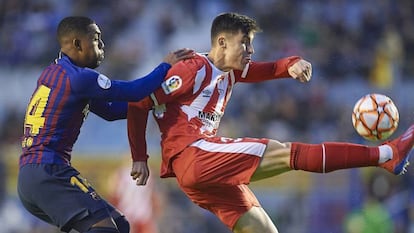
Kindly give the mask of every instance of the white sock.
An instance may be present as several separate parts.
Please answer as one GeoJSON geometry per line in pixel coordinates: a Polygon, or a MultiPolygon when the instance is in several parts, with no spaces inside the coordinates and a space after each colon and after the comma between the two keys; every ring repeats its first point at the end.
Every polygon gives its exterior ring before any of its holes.
{"type": "Polygon", "coordinates": [[[393,158],[393,153],[392,148],[388,145],[383,145],[379,146],[379,164],[383,163],[393,158]]]}

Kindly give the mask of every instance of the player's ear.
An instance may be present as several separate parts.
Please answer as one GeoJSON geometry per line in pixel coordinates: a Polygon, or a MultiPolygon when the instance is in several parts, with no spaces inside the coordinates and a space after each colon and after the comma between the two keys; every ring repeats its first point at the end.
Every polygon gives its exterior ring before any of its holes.
{"type": "Polygon", "coordinates": [[[225,37],[218,37],[218,43],[219,47],[224,48],[226,47],[226,42],[225,37]]]}
{"type": "Polygon", "coordinates": [[[75,38],[72,42],[74,46],[77,50],[81,50],[81,41],[79,39],[75,38]]]}

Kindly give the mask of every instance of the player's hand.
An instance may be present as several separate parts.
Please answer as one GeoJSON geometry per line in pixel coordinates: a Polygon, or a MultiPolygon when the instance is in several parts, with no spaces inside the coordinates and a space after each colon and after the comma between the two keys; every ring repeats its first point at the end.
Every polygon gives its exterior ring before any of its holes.
{"type": "Polygon", "coordinates": [[[149,177],[149,171],[148,166],[146,161],[135,161],[137,162],[133,162],[132,167],[131,173],[130,174],[132,178],[132,179],[136,181],[136,185],[144,185],[146,184],[149,177]]]}
{"type": "Polygon", "coordinates": [[[194,50],[186,48],[183,48],[169,53],[165,56],[163,61],[172,65],[184,59],[186,59],[191,58],[195,56],[195,54],[194,50]]]}
{"type": "Polygon", "coordinates": [[[302,59],[300,60],[288,68],[288,71],[289,75],[295,79],[299,80],[301,82],[306,82],[310,81],[312,74],[312,67],[311,63],[305,60],[302,59]]]}

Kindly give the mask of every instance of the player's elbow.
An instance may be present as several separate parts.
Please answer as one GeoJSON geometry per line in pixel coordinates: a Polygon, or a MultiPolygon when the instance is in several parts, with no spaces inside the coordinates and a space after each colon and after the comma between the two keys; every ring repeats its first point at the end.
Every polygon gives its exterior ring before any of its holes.
{"type": "Polygon", "coordinates": [[[98,116],[107,121],[113,121],[120,120],[128,118],[127,117],[126,113],[113,113],[107,112],[109,113],[101,114],[97,114],[98,116]]]}

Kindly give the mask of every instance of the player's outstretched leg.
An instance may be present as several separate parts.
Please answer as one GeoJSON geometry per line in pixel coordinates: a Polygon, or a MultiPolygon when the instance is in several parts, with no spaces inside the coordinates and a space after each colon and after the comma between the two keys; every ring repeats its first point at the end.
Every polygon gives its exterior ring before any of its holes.
{"type": "Polygon", "coordinates": [[[391,147],[393,151],[393,158],[388,161],[379,165],[381,167],[394,174],[399,175],[406,173],[406,168],[409,164],[410,152],[413,147],[414,143],[414,125],[411,125],[402,135],[395,139],[384,144],[391,147]]]}
{"type": "Polygon", "coordinates": [[[414,144],[414,125],[412,125],[399,137],[380,146],[372,147],[358,144],[335,142],[327,142],[320,144],[308,144],[293,142],[291,147],[290,168],[296,170],[301,170],[320,173],[326,173],[342,169],[364,167],[375,166],[379,166],[396,175],[400,175],[406,173],[406,168],[409,164],[410,152],[414,144]]]}

